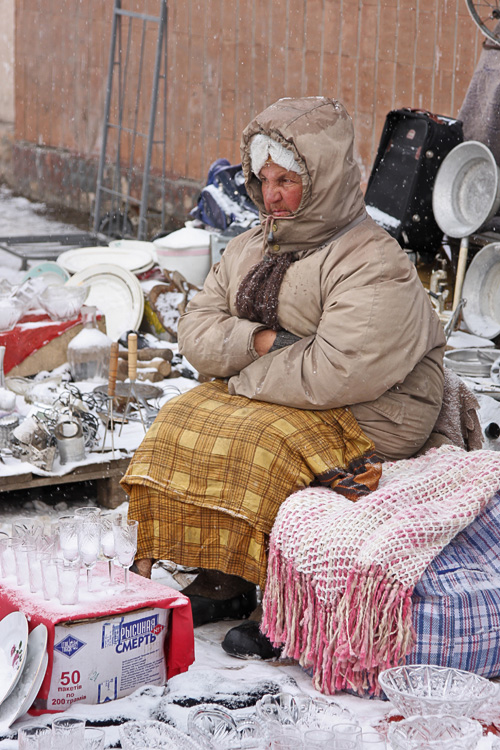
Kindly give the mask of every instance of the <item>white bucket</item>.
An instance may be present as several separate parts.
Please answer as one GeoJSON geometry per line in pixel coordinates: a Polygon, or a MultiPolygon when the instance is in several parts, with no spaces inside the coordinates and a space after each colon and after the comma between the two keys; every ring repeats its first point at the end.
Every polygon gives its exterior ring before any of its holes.
{"type": "Polygon", "coordinates": [[[159,265],[163,268],[170,271],[177,271],[183,275],[187,281],[201,288],[211,266],[210,243],[211,232],[188,226],[154,241],[159,265]]]}

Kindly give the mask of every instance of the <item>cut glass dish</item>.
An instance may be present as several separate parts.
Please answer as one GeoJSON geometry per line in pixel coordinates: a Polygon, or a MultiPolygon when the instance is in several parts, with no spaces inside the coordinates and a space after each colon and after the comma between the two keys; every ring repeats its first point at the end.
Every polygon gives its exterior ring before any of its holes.
{"type": "Polygon", "coordinates": [[[353,714],[336,702],[325,698],[312,698],[304,694],[292,694],[284,692],[274,695],[266,694],[257,702],[256,707],[257,716],[269,730],[271,725],[296,726],[302,733],[309,729],[321,729],[328,730],[337,724],[355,722],[353,714]]]}
{"type": "Polygon", "coordinates": [[[392,723],[389,728],[388,737],[391,747],[395,750],[474,750],[478,744],[482,734],[481,724],[477,721],[465,717],[449,716],[415,716],[396,723],[392,723]]]}
{"type": "Polygon", "coordinates": [[[490,701],[497,691],[496,685],[488,680],[473,673],[452,668],[429,665],[408,665],[389,669],[380,673],[378,678],[380,686],[388,698],[405,718],[417,715],[447,715],[472,717],[486,703],[490,701]]]}
{"type": "Polygon", "coordinates": [[[166,723],[154,720],[144,720],[142,721],[129,721],[119,726],[119,732],[121,744],[123,750],[135,750],[146,747],[152,750],[200,750],[200,746],[196,741],[177,729],[166,723]]]}
{"type": "Polygon", "coordinates": [[[215,704],[202,704],[191,711],[188,717],[188,734],[207,750],[230,750],[234,748],[254,748],[262,746],[265,736],[264,727],[255,717],[233,717],[230,712],[215,704]]]}

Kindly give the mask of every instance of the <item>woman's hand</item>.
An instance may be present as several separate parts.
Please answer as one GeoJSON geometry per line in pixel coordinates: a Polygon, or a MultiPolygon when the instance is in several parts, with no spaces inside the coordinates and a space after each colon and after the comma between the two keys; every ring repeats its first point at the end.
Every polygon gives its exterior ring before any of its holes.
{"type": "Polygon", "coordinates": [[[271,329],[265,329],[257,332],[254,337],[254,347],[258,355],[262,356],[268,353],[272,346],[275,340],[276,336],[276,332],[271,329]]]}

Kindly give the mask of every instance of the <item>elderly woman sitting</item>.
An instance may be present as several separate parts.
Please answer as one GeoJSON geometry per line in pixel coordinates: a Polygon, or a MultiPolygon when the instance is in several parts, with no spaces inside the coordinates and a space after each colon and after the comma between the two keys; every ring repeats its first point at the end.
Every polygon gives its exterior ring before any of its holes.
{"type": "MultiPolygon", "coordinates": [[[[265,587],[268,537],[281,502],[293,492],[314,483],[332,487],[353,500],[376,487],[381,471],[381,460],[411,457],[426,441],[438,416],[442,402],[444,334],[413,265],[397,243],[367,215],[360,186],[360,172],[353,158],[353,129],[349,115],[338,101],[323,97],[279,100],[250,122],[242,136],[242,162],[248,193],[260,210],[261,225],[234,238],[179,322],[179,349],[201,374],[215,378],[166,403],[131,462],[122,484],[130,494],[129,517],[140,520],[137,565],[140,572],[149,576],[152,559],[166,559],[205,570],[186,591],[192,601],[195,624],[226,618],[248,616],[255,603],[253,583],[265,587]]],[[[274,656],[276,652],[260,632],[257,618],[230,630],[222,647],[234,655],[274,656]]]]}

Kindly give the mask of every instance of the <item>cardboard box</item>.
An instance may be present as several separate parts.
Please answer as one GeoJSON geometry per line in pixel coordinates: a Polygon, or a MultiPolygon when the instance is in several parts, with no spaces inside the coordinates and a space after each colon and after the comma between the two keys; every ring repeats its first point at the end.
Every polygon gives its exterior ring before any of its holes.
{"type": "MultiPolygon", "coordinates": [[[[187,670],[194,660],[194,637],[190,601],[185,595],[166,586],[130,573],[130,591],[122,592],[123,586],[106,587],[107,564],[99,562],[94,570],[92,592],[87,592],[85,570],[81,571],[79,604],[63,606],[57,600],[45,601],[41,593],[30,593],[28,586],[18,587],[15,578],[0,579],[0,619],[13,611],[21,611],[26,615],[30,631],[40,623],[47,625],[48,667],[39,692],[29,712],[33,714],[63,711],[76,701],[92,704],[104,703],[129,694],[145,684],[162,685],[171,677],[187,670]]],[[[124,577],[117,569],[114,574],[124,577]]]]}
{"type": "Polygon", "coordinates": [[[36,701],[33,707],[59,711],[64,710],[73,703],[79,701],[92,704],[104,703],[127,695],[143,685],[164,685],[167,680],[164,644],[168,629],[169,611],[161,608],[140,610],[84,622],[69,622],[55,625],[51,677],[47,698],[40,702],[36,701]]]}

